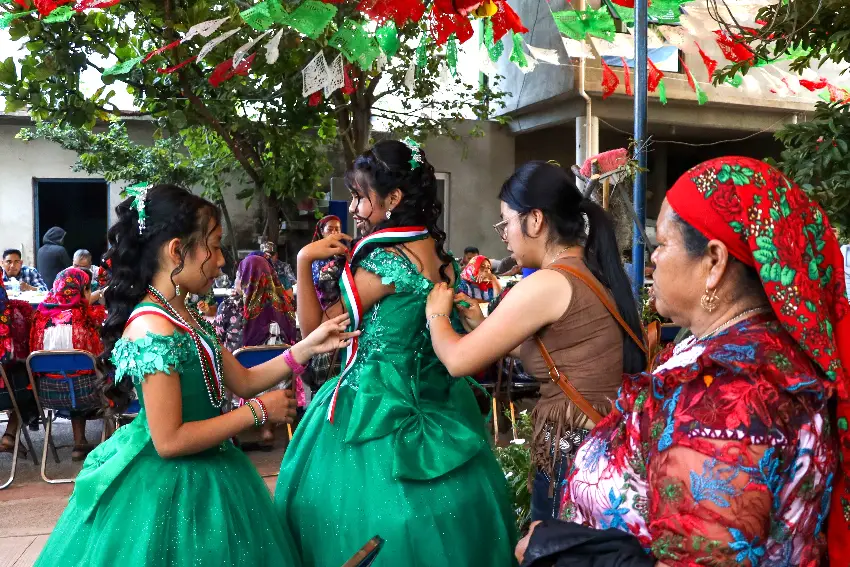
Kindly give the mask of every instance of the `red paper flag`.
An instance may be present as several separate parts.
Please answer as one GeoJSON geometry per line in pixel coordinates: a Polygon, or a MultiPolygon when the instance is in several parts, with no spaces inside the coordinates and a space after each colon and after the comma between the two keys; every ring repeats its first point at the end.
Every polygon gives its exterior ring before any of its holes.
{"type": "Polygon", "coordinates": [[[345,65],[344,70],[344,85],[341,90],[342,94],[346,95],[350,95],[354,93],[356,89],[355,89],[352,77],[351,76],[351,65],[345,65]]]}
{"type": "Polygon", "coordinates": [[[176,47],[181,44],[180,40],[175,40],[175,41],[167,45],[150,52],[146,55],[142,61],[142,63],[145,63],[155,56],[176,47]]]}
{"type": "Polygon", "coordinates": [[[733,62],[737,62],[750,61],[755,59],[754,53],[745,45],[740,37],[734,38],[723,30],[715,30],[716,42],[722,51],[726,59],[733,62]]]}
{"type": "Polygon", "coordinates": [[[491,21],[493,29],[493,35],[494,41],[498,42],[509,30],[515,33],[526,33],[530,30],[524,27],[519,17],[516,13],[508,4],[505,0],[495,0],[498,10],[496,14],[491,17],[491,21]]]}
{"type": "Polygon", "coordinates": [[[828,91],[830,98],[830,102],[842,102],[846,103],[850,97],[850,93],[845,89],[836,86],[828,82],[826,87],[828,91]]]}
{"type": "MultiPolygon", "coordinates": [[[[59,6],[73,2],[73,0],[33,0],[33,4],[41,16],[47,16],[59,6]]],[[[19,1],[18,5],[22,5],[19,1]]]]}
{"type": "Polygon", "coordinates": [[[29,10],[30,9],[30,5],[28,0],[14,0],[15,3],[23,9],[25,10],[29,10]]]}
{"type": "Polygon", "coordinates": [[[398,28],[402,28],[407,21],[418,22],[424,14],[425,10],[425,5],[419,0],[361,0],[356,9],[376,21],[379,25],[391,19],[395,22],[398,28]]]}
{"type": "Polygon", "coordinates": [[[624,69],[624,84],[626,95],[631,96],[633,95],[632,86],[631,88],[630,70],[627,62],[625,57],[621,57],[624,69]]]}
{"type": "Polygon", "coordinates": [[[180,63],[170,67],[162,68],[157,69],[157,73],[166,74],[174,72],[180,69],[196,60],[198,56],[193,56],[180,63]]]}
{"type": "Polygon", "coordinates": [[[602,60],[603,73],[602,78],[603,96],[603,100],[607,98],[613,94],[619,84],[619,80],[611,68],[602,60]]]}
{"type": "MultiPolygon", "coordinates": [[[[460,15],[467,16],[483,4],[483,0],[440,0],[444,3],[451,5],[451,9],[455,11],[460,15]]],[[[448,11],[447,7],[444,11],[448,11]]]]}
{"type": "Polygon", "coordinates": [[[94,9],[92,8],[104,9],[119,4],[121,0],[77,0],[74,10],[78,12],[81,12],[87,9],[94,9]]]}
{"type": "Polygon", "coordinates": [[[660,81],[664,78],[664,73],[659,70],[648,57],[648,77],[647,86],[649,92],[655,92],[658,86],[660,81]]]}
{"type": "Polygon", "coordinates": [[[680,56],[680,60],[688,80],[689,85],[696,94],[698,103],[701,105],[708,101],[707,95],[700,86],[696,83],[695,79],[686,64],[681,54],[680,56]]]}
{"type": "Polygon", "coordinates": [[[823,78],[819,78],[817,81],[813,81],[805,79],[800,79],[799,81],[800,85],[810,91],[814,92],[822,89],[827,87],[828,83],[827,79],[823,78]]]}
{"type": "Polygon", "coordinates": [[[472,25],[469,19],[453,11],[449,12],[443,11],[442,2],[435,2],[431,12],[431,22],[430,29],[436,45],[441,45],[447,42],[451,35],[455,34],[459,41],[463,43],[472,37],[474,33],[472,25]]]}
{"type": "Polygon", "coordinates": [[[323,97],[322,91],[321,89],[311,94],[308,100],[308,105],[312,107],[318,106],[321,102],[323,97]]]}
{"type": "Polygon", "coordinates": [[[225,61],[216,66],[209,78],[210,84],[215,87],[219,87],[224,82],[237,75],[243,76],[247,76],[256,55],[256,53],[253,53],[238,64],[234,69],[233,65],[233,61],[232,57],[228,57],[225,61]]]}
{"type": "Polygon", "coordinates": [[[698,42],[695,41],[695,45],[697,46],[699,53],[705,65],[708,72],[709,80],[712,77],[718,65],[718,62],[707,55],[701,47],[698,42]]]}

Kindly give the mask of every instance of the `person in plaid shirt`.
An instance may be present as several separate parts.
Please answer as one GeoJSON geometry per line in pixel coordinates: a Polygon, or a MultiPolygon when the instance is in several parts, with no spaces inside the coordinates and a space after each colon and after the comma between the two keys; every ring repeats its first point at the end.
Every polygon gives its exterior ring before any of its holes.
{"type": "Polygon", "coordinates": [[[2,262],[3,278],[4,283],[9,281],[11,278],[15,278],[21,282],[21,291],[47,291],[48,289],[39,272],[34,268],[22,264],[22,255],[20,250],[14,249],[8,249],[3,252],[2,262]]]}

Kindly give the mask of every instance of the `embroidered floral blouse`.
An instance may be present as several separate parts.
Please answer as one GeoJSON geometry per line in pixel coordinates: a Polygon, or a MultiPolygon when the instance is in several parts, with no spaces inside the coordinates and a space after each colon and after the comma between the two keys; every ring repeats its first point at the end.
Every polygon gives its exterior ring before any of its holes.
{"type": "Polygon", "coordinates": [[[601,529],[613,527],[634,534],[656,559],[670,565],[792,565],[815,566],[825,559],[824,526],[837,458],[835,439],[829,424],[825,392],[814,365],[771,315],[762,315],[740,323],[714,338],[701,342],[691,338],[659,356],[655,373],[626,378],[612,413],[596,427],[579,452],[563,493],[562,518],[601,529]]]}

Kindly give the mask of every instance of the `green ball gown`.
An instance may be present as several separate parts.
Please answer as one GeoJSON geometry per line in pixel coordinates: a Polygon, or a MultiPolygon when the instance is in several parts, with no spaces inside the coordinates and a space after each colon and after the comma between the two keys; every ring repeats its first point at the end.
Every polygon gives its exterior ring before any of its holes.
{"type": "Polygon", "coordinates": [[[395,286],[395,291],[363,315],[358,356],[339,389],[332,424],[327,417],[338,379],[329,381],[316,393],[284,457],[274,499],[285,529],[293,536],[304,566],[339,567],[373,536],[379,535],[386,541],[372,566],[508,567],[514,564],[515,527],[504,476],[491,450],[483,419],[468,380],[452,378],[434,353],[425,323],[425,300],[433,286],[409,260],[378,247],[361,262],[360,267],[381,276],[384,284],[395,286]]]}
{"type": "MultiPolygon", "coordinates": [[[[281,528],[268,489],[249,459],[229,441],[195,455],[168,459],[160,458],[151,440],[141,387],[143,377],[160,371],[180,376],[184,422],[210,419],[221,413],[212,405],[205,386],[198,354],[189,335],[177,330],[171,337],[151,334],[142,339],[117,342],[111,357],[116,367],[116,381],[127,375],[133,379],[143,409],[131,424],[123,427],[87,456],[69,503],[35,565],[39,567],[55,566],[122,567],[162,565],[175,566],[264,566],[287,567],[300,565],[291,536],[281,528]]],[[[205,338],[215,342],[215,337],[205,333],[205,338]]]]}

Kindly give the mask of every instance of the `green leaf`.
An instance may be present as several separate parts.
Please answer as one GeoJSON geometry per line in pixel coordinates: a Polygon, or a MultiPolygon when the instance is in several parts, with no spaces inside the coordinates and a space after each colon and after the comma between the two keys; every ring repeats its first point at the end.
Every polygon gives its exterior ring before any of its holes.
{"type": "Polygon", "coordinates": [[[791,286],[793,283],[796,276],[796,271],[792,268],[788,266],[784,266],[781,271],[781,276],[780,283],[784,286],[791,286]]]}
{"type": "Polygon", "coordinates": [[[775,257],[776,256],[772,253],[762,249],[754,250],[753,254],[754,258],[761,264],[767,264],[772,262],[775,257]]]}
{"type": "Polygon", "coordinates": [[[756,241],[757,245],[762,249],[776,252],[776,247],[774,243],[770,238],[763,236],[757,236],[756,241]]]}
{"type": "Polygon", "coordinates": [[[816,260],[812,260],[809,264],[808,271],[808,275],[811,280],[818,280],[820,276],[818,264],[816,260]]]}
{"type": "Polygon", "coordinates": [[[187,125],[187,119],[185,113],[179,110],[177,110],[170,113],[169,118],[172,125],[178,129],[184,129],[187,125]]]}
{"type": "Polygon", "coordinates": [[[9,97],[7,97],[5,107],[5,111],[11,113],[16,112],[26,107],[26,102],[9,97]]]}
{"type": "Polygon", "coordinates": [[[12,57],[9,57],[0,64],[0,83],[10,85],[14,85],[18,82],[15,63],[12,57]]]}
{"type": "Polygon", "coordinates": [[[771,265],[770,276],[770,281],[781,281],[782,270],[780,264],[775,263],[771,265]]]}

